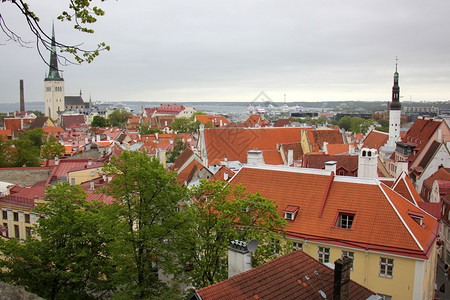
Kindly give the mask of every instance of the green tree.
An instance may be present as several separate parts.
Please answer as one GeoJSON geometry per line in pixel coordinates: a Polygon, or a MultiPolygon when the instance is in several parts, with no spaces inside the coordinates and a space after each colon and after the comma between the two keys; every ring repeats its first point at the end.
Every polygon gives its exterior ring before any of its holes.
{"type": "Polygon", "coordinates": [[[184,236],[187,240],[183,244],[185,249],[181,253],[180,261],[192,261],[194,267],[190,274],[194,282],[194,286],[198,288],[208,286],[227,278],[227,249],[231,241],[236,239],[247,242],[253,238],[258,240],[259,245],[252,258],[253,266],[257,266],[268,260],[276,257],[276,252],[284,253],[288,251],[285,246],[283,228],[287,225],[286,221],[278,215],[276,206],[273,201],[262,197],[259,193],[254,194],[246,193],[244,188],[240,186],[232,188],[228,183],[219,181],[203,181],[193,191],[193,203],[184,208],[189,221],[191,222],[189,226],[190,230],[184,236]]]}
{"type": "Polygon", "coordinates": [[[186,190],[180,187],[175,173],[166,171],[157,159],[151,158],[142,152],[132,151],[125,151],[117,158],[112,158],[111,162],[105,165],[104,170],[107,175],[115,175],[104,192],[119,200],[114,205],[117,209],[117,220],[112,227],[115,240],[110,244],[112,259],[117,265],[114,276],[117,290],[115,297],[127,299],[143,299],[164,297],[164,293],[167,289],[167,285],[159,280],[155,270],[159,269],[168,274],[174,274],[180,265],[173,258],[177,250],[174,242],[178,239],[186,223],[185,217],[182,213],[178,212],[179,202],[186,201],[187,195],[186,190]]]}
{"type": "Polygon", "coordinates": [[[16,167],[20,167],[24,165],[28,167],[36,167],[40,166],[40,161],[39,157],[40,153],[40,148],[34,145],[30,139],[23,138],[14,141],[14,145],[16,152],[15,160],[14,164],[16,167]]]}
{"type": "Polygon", "coordinates": [[[9,140],[4,139],[4,136],[0,135],[0,167],[10,167],[14,166],[17,159],[17,153],[16,149],[12,146],[12,141],[7,141],[9,140]]]}
{"type": "MultiPolygon", "coordinates": [[[[68,22],[73,24],[74,29],[86,33],[94,33],[94,29],[87,27],[96,22],[98,17],[102,16],[106,13],[94,3],[100,4],[107,0],[68,0],[68,9],[62,12],[56,19],[68,22]]],[[[38,14],[33,11],[28,3],[23,1],[1,0],[2,3],[10,3],[18,9],[22,13],[25,18],[25,23],[28,27],[30,31],[36,38],[37,51],[41,54],[41,47],[49,51],[51,50],[52,36],[40,27],[38,14]]],[[[97,48],[91,49],[85,49],[80,46],[83,44],[66,44],[55,42],[56,46],[60,51],[67,53],[73,57],[77,63],[81,63],[85,61],[89,63],[104,50],[110,51],[110,47],[103,42],[97,44],[97,48]]],[[[2,32],[7,36],[9,40],[17,43],[23,46],[29,46],[29,42],[25,42],[23,38],[17,35],[14,29],[6,24],[7,17],[0,10],[0,27],[2,32]]],[[[67,63],[72,63],[70,57],[62,56],[60,61],[67,63]]],[[[45,61],[42,55],[39,56],[45,61]]]]}
{"type": "Polygon", "coordinates": [[[157,133],[161,134],[164,132],[158,128],[154,128],[149,126],[150,125],[141,125],[139,128],[139,133],[142,135],[154,134],[157,133]]]}
{"type": "Polygon", "coordinates": [[[189,147],[189,143],[185,142],[180,138],[177,138],[175,141],[174,146],[172,150],[167,151],[166,156],[166,161],[169,163],[173,163],[181,154],[185,149],[189,147]]]}
{"type": "Polygon", "coordinates": [[[172,129],[173,130],[178,133],[185,133],[191,130],[191,124],[194,122],[189,119],[184,117],[179,117],[181,118],[176,118],[170,125],[172,129]]]}
{"type": "Polygon", "coordinates": [[[352,125],[352,117],[348,116],[344,116],[346,117],[341,118],[338,123],[338,126],[346,131],[350,131],[350,129],[352,125]]]}
{"type": "Polygon", "coordinates": [[[59,143],[57,139],[52,135],[46,143],[42,146],[41,151],[41,157],[48,160],[48,159],[52,159],[56,157],[61,157],[64,155],[65,151],[65,147],[59,143]]]}
{"type": "Polygon", "coordinates": [[[132,114],[125,110],[114,110],[109,116],[109,118],[108,118],[111,125],[111,126],[123,128],[126,126],[128,119],[130,116],[132,114]]]}
{"type": "Polygon", "coordinates": [[[45,133],[42,128],[36,128],[34,129],[28,130],[20,134],[19,138],[20,140],[27,139],[31,141],[35,147],[40,148],[43,144],[45,136],[45,133]]]}
{"type": "Polygon", "coordinates": [[[107,119],[102,116],[94,116],[91,125],[93,127],[106,127],[108,126],[108,122],[107,119]]]}
{"type": "Polygon", "coordinates": [[[39,220],[39,225],[33,229],[38,238],[32,235],[21,241],[14,238],[7,241],[0,239],[0,251],[2,255],[0,262],[0,280],[22,286],[29,291],[47,299],[89,299],[100,298],[112,288],[108,279],[111,268],[107,246],[110,236],[108,232],[110,225],[103,211],[103,204],[96,202],[86,202],[86,193],[77,185],[72,186],[67,183],[58,183],[53,187],[47,188],[45,198],[48,202],[39,206],[36,211],[46,217],[39,220]]]}

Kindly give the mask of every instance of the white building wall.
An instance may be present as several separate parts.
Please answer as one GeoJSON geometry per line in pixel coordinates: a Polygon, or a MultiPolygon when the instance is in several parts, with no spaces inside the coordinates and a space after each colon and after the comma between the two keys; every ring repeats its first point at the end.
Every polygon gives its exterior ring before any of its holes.
{"type": "Polygon", "coordinates": [[[394,147],[396,142],[400,141],[400,137],[401,117],[401,111],[399,110],[390,110],[389,115],[389,138],[387,144],[390,147],[394,147]]]}

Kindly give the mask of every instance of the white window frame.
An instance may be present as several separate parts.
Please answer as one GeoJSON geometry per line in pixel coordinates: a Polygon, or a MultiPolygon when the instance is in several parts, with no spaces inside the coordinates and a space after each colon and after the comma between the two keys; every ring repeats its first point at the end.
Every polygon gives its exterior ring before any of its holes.
{"type": "Polygon", "coordinates": [[[379,276],[382,277],[389,278],[393,278],[393,271],[394,263],[394,259],[382,257],[380,257],[380,261],[379,276]],[[390,272],[389,270],[390,267],[390,272]]]}
{"type": "Polygon", "coordinates": [[[299,250],[303,250],[303,243],[301,242],[293,242],[293,247],[294,251],[299,250]]]}
{"type": "Polygon", "coordinates": [[[287,220],[294,220],[295,217],[295,213],[289,212],[284,212],[284,218],[287,220]]]}
{"type": "Polygon", "coordinates": [[[346,229],[351,229],[355,218],[355,216],[354,214],[346,213],[339,212],[339,214],[337,222],[336,227],[346,229]]]}
{"type": "Polygon", "coordinates": [[[330,248],[322,247],[319,246],[318,249],[318,260],[322,263],[329,263],[330,255],[330,248]]]}
{"type": "Polygon", "coordinates": [[[354,266],[354,252],[345,250],[342,250],[341,253],[341,257],[347,256],[347,257],[351,258],[352,262],[351,260],[351,270],[353,270],[354,266]]]}

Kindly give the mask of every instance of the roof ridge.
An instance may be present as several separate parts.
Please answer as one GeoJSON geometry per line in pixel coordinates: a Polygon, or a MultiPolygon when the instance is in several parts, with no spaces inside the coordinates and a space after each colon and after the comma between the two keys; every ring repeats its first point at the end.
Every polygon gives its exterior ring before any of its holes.
{"type": "MultiPolygon", "coordinates": [[[[398,211],[395,205],[394,205],[389,197],[386,192],[381,185],[383,185],[389,188],[388,186],[381,182],[378,185],[378,186],[391,206],[394,210],[398,217],[405,227],[410,234],[413,239],[418,246],[421,251],[424,251],[424,249],[420,243],[419,242],[417,238],[413,233],[412,231],[406,223],[402,216],[401,215],[398,211]]],[[[400,195],[405,200],[409,202],[409,201],[402,196],[400,195]]],[[[394,192],[399,195],[396,191],[392,190],[394,192]]]]}

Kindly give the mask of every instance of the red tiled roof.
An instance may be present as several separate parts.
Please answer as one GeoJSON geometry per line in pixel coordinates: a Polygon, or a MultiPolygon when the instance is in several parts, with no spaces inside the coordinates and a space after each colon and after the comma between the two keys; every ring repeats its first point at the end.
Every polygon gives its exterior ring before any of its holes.
{"type": "Polygon", "coordinates": [[[336,161],[336,169],[345,168],[346,170],[356,172],[358,168],[358,156],[340,155],[328,155],[324,154],[320,155],[309,153],[303,156],[303,161],[302,166],[308,168],[321,169],[325,169],[325,163],[329,161],[336,161]]]}
{"type": "Polygon", "coordinates": [[[64,132],[64,129],[62,127],[56,126],[51,126],[49,127],[43,128],[44,132],[48,133],[46,134],[55,133],[60,133],[64,132]]]}
{"type": "Polygon", "coordinates": [[[247,126],[250,127],[255,127],[255,125],[264,126],[271,124],[264,118],[261,115],[257,114],[253,114],[255,115],[250,115],[246,121],[243,123],[247,126]]]}
{"type": "Polygon", "coordinates": [[[177,177],[178,180],[183,187],[184,185],[192,175],[193,171],[198,170],[200,170],[204,168],[204,166],[196,160],[193,160],[187,167],[183,169],[183,171],[178,174],[177,177]]]}
{"type": "Polygon", "coordinates": [[[314,170],[299,168],[286,168],[271,166],[258,167],[245,166],[236,174],[231,182],[235,184],[241,184],[251,193],[260,192],[262,196],[273,200],[278,206],[279,215],[283,216],[282,210],[289,205],[295,205],[300,207],[296,220],[291,222],[286,230],[288,236],[312,239],[316,239],[326,243],[331,243],[417,257],[427,257],[437,233],[438,224],[434,218],[425,213],[418,207],[375,179],[366,179],[336,176],[332,179],[327,171],[314,170]],[[338,210],[355,211],[355,219],[350,230],[335,227],[338,210]],[[413,220],[408,211],[424,215],[423,221],[425,226],[421,226],[413,220]]]}
{"type": "Polygon", "coordinates": [[[427,143],[437,129],[441,124],[443,120],[426,119],[422,118],[418,118],[411,127],[406,134],[402,139],[402,143],[408,143],[416,145],[415,149],[415,155],[413,154],[409,157],[408,161],[413,162],[419,154],[423,148],[427,143]]]}
{"type": "MultiPolygon", "coordinates": [[[[319,293],[320,290],[327,295],[327,299],[333,299],[334,273],[332,269],[319,262],[301,250],[298,250],[289,254],[280,257],[258,267],[232,277],[216,284],[198,290],[197,294],[204,300],[241,299],[294,299],[298,300],[323,299],[319,293]]],[[[366,299],[375,293],[351,280],[349,284],[349,299],[366,299]]]]}
{"type": "Polygon", "coordinates": [[[222,166],[211,178],[210,180],[216,180],[225,181],[229,181],[235,174],[235,172],[224,166],[222,166]],[[227,174],[228,178],[229,179],[225,180],[225,174],[227,174]]]}
{"type": "Polygon", "coordinates": [[[274,127],[285,127],[289,125],[291,121],[288,119],[279,119],[274,123],[274,127]]]}
{"type": "Polygon", "coordinates": [[[229,161],[239,161],[243,163],[247,163],[247,151],[255,149],[262,150],[264,158],[266,164],[282,164],[281,155],[277,151],[277,144],[293,143],[301,141],[301,132],[302,128],[217,128],[215,129],[204,129],[204,136],[208,161],[211,166],[213,161],[223,161],[226,156],[229,161]]]}
{"type": "Polygon", "coordinates": [[[390,186],[391,188],[411,202],[416,205],[417,205],[421,202],[423,202],[420,196],[416,190],[413,184],[404,171],[396,180],[392,186],[390,186]]]}
{"type": "Polygon", "coordinates": [[[372,130],[366,137],[363,141],[363,147],[375,149],[379,150],[380,148],[381,147],[385,145],[388,140],[389,136],[389,134],[387,133],[375,130],[372,130]]]}
{"type": "Polygon", "coordinates": [[[62,115],[61,118],[61,122],[64,128],[71,128],[75,125],[85,124],[85,119],[84,115],[62,115]]]}
{"type": "Polygon", "coordinates": [[[202,122],[200,123],[207,124],[209,121],[217,127],[227,126],[231,122],[222,116],[203,115],[196,115],[195,117],[197,121],[202,122]],[[222,121],[222,126],[221,124],[222,121]]]}
{"type": "Polygon", "coordinates": [[[324,141],[330,144],[344,144],[344,140],[343,136],[341,132],[337,130],[309,130],[306,132],[308,138],[312,153],[318,151],[323,148],[324,141]]]}
{"type": "Polygon", "coordinates": [[[12,137],[12,130],[4,129],[6,130],[0,130],[0,135],[5,137],[4,139],[5,141],[8,137],[12,137]]]}
{"type": "Polygon", "coordinates": [[[327,151],[329,155],[333,155],[338,154],[348,153],[349,149],[349,144],[328,144],[327,147],[327,151]]]}
{"type": "Polygon", "coordinates": [[[175,171],[177,171],[183,166],[194,153],[190,148],[186,148],[174,162],[169,168],[169,170],[177,172],[175,171]]]}

